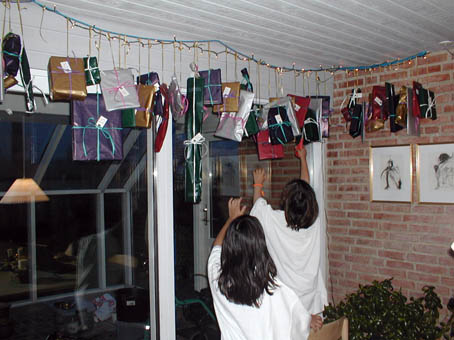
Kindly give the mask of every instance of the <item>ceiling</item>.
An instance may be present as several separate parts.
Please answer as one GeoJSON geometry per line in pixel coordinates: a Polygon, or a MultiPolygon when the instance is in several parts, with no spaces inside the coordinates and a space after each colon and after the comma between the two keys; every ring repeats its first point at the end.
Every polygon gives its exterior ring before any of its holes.
{"type": "Polygon", "coordinates": [[[74,17],[93,18],[91,24],[96,24],[96,18],[129,27],[131,31],[123,32],[132,34],[139,28],[154,38],[173,39],[174,34],[177,39],[214,39],[221,40],[239,51],[271,63],[279,62],[281,66],[291,66],[294,62],[297,68],[342,65],[346,66],[367,65],[412,55],[424,50],[434,51],[442,49],[439,42],[454,39],[454,0],[282,0],[68,0],[41,1],[50,7],[55,4],[60,11],[74,17]]]}

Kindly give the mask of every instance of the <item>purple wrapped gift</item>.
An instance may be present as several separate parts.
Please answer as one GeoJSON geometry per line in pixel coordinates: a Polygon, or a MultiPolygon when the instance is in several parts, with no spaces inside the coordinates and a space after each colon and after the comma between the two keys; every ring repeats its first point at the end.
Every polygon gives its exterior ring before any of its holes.
{"type": "Polygon", "coordinates": [[[221,73],[221,69],[208,69],[210,70],[201,71],[199,72],[200,76],[204,79],[205,83],[204,88],[204,104],[207,105],[223,104],[222,94],[221,73]]]}
{"type": "Polygon", "coordinates": [[[103,160],[121,160],[123,157],[122,132],[121,123],[122,119],[121,114],[121,110],[107,112],[102,95],[98,94],[89,94],[84,101],[72,101],[72,150],[73,160],[81,160],[83,161],[94,160],[98,161],[103,160]]]}
{"type": "Polygon", "coordinates": [[[160,85],[160,81],[158,73],[154,72],[148,72],[150,73],[143,74],[137,77],[137,82],[138,84],[149,85],[155,85],[156,87],[156,91],[154,97],[154,101],[153,112],[155,115],[164,116],[163,109],[162,95],[161,94],[159,89],[160,85]]]}

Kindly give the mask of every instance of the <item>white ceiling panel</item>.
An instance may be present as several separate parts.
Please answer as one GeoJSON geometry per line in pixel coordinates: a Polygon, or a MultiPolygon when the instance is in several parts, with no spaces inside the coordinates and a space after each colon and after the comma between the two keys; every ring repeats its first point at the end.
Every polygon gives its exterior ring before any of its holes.
{"type": "MultiPolygon", "coordinates": [[[[291,66],[294,62],[297,68],[310,68],[335,65],[366,65],[415,54],[423,50],[441,50],[440,41],[454,40],[454,0],[229,0],[199,0],[193,1],[179,0],[55,0],[42,2],[51,7],[55,5],[61,11],[76,18],[80,16],[92,18],[91,24],[96,25],[97,15],[113,23],[111,28],[117,23],[131,27],[131,34],[137,26],[154,38],[172,39],[175,34],[178,39],[212,39],[221,40],[230,46],[248,55],[254,54],[256,58],[272,63],[277,60],[284,66],[291,66]],[[155,36],[156,31],[165,32],[163,36],[155,36]]],[[[212,46],[213,50],[223,51],[223,46],[212,46]]]]}

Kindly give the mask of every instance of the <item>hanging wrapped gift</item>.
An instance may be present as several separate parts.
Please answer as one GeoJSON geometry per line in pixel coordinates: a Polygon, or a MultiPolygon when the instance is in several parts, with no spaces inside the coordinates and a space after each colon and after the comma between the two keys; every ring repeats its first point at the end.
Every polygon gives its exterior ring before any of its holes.
{"type": "Polygon", "coordinates": [[[189,102],[188,111],[185,116],[185,129],[187,141],[185,142],[186,146],[185,151],[185,202],[199,203],[201,199],[202,187],[202,177],[201,152],[202,145],[198,143],[199,139],[194,138],[201,132],[204,110],[203,111],[204,82],[204,78],[188,78],[187,83],[187,97],[189,102]]]}
{"type": "Polygon", "coordinates": [[[354,138],[355,138],[361,135],[363,127],[363,118],[362,109],[363,105],[361,104],[355,104],[352,115],[351,120],[349,131],[349,134],[354,138]]]}
{"type": "Polygon", "coordinates": [[[254,103],[253,107],[250,112],[249,117],[246,123],[245,130],[245,135],[248,137],[255,135],[260,131],[259,128],[257,121],[258,117],[260,117],[262,108],[262,106],[255,104],[254,103]]]}
{"type": "Polygon", "coordinates": [[[412,113],[414,117],[422,118],[421,113],[419,99],[419,93],[422,88],[422,85],[419,83],[414,81],[413,84],[412,93],[412,113]]]}
{"type": "Polygon", "coordinates": [[[150,73],[143,74],[137,77],[137,82],[138,84],[149,85],[155,86],[154,107],[153,111],[155,115],[159,115],[162,116],[163,114],[163,109],[162,96],[160,92],[160,82],[158,73],[154,72],[148,72],[150,73]]]}
{"type": "Polygon", "coordinates": [[[263,130],[268,128],[268,124],[269,110],[272,108],[281,107],[285,107],[287,117],[292,129],[293,136],[297,136],[301,134],[301,131],[298,125],[298,122],[295,115],[293,100],[291,97],[282,97],[275,101],[265,105],[262,111],[262,115],[259,120],[263,124],[259,125],[259,129],[263,130]]]}
{"type": "Polygon", "coordinates": [[[407,88],[403,85],[400,89],[398,99],[398,103],[396,109],[396,114],[395,123],[403,127],[405,127],[407,123],[407,88]]]}
{"type": "Polygon", "coordinates": [[[310,104],[310,98],[308,97],[303,97],[291,94],[286,95],[293,98],[294,98],[294,103],[295,115],[298,123],[298,127],[301,129],[303,127],[306,114],[308,108],[310,104]]]}
{"type": "Polygon", "coordinates": [[[312,98],[308,109],[306,115],[306,117],[302,131],[304,139],[303,144],[307,144],[313,142],[321,141],[320,122],[322,107],[322,99],[314,99],[312,98]]]}
{"type": "Polygon", "coordinates": [[[270,139],[272,144],[285,144],[293,141],[294,137],[292,130],[292,126],[287,116],[286,107],[282,106],[270,108],[268,115],[268,126],[270,139]]]}
{"type": "Polygon", "coordinates": [[[420,120],[419,116],[414,115],[413,112],[414,103],[413,99],[413,95],[414,91],[413,88],[407,88],[407,134],[413,136],[420,136],[420,120]]]}
{"type": "Polygon", "coordinates": [[[54,56],[49,58],[48,67],[48,73],[50,96],[51,100],[57,101],[60,100],[79,100],[83,101],[87,95],[86,82],[84,68],[84,64],[82,58],[56,57],[54,56]]]}
{"type": "Polygon", "coordinates": [[[157,133],[155,143],[155,152],[160,152],[162,146],[166,135],[168,125],[169,117],[169,107],[170,101],[169,96],[168,89],[166,84],[162,84],[160,87],[160,91],[164,99],[163,116],[157,116],[156,121],[157,133]]]}
{"type": "Polygon", "coordinates": [[[121,110],[107,112],[104,101],[102,96],[98,94],[91,94],[83,101],[72,101],[72,152],[73,160],[78,160],[83,161],[94,160],[98,161],[103,160],[121,160],[123,157],[121,118],[121,110]]]}
{"type": "MultiPolygon", "coordinates": [[[[320,129],[322,133],[322,137],[324,138],[328,138],[329,136],[329,118],[331,113],[330,102],[330,96],[311,96],[311,98],[318,99],[322,99],[322,110],[320,122],[320,129]]],[[[357,92],[357,94],[361,94],[361,98],[362,97],[362,93],[361,92],[357,92]]]]}
{"type": "Polygon", "coordinates": [[[241,71],[243,77],[241,81],[241,90],[244,90],[249,92],[253,92],[253,86],[250,80],[249,74],[247,68],[243,68],[241,71]]]}
{"type": "Polygon", "coordinates": [[[139,84],[135,86],[139,99],[140,107],[133,109],[128,109],[122,110],[122,121],[123,127],[134,127],[149,128],[151,127],[153,107],[155,90],[155,86],[145,85],[139,84]]]}
{"type": "Polygon", "coordinates": [[[274,159],[279,159],[284,157],[284,148],[282,144],[274,145],[271,142],[268,130],[263,130],[258,132],[257,137],[257,142],[258,156],[259,160],[274,159]]]}
{"type": "Polygon", "coordinates": [[[200,71],[200,77],[204,79],[204,104],[207,105],[223,104],[222,92],[221,69],[208,69],[210,70],[200,71]]]}
{"type": "Polygon", "coordinates": [[[426,118],[434,120],[436,120],[437,116],[436,117],[435,97],[433,92],[428,90],[422,87],[418,89],[418,98],[420,110],[421,118],[426,118]]]}
{"type": "Polygon", "coordinates": [[[222,83],[222,90],[223,104],[213,106],[213,112],[237,112],[238,110],[239,104],[240,82],[228,82],[226,83],[222,83]]]}
{"type": "Polygon", "coordinates": [[[83,58],[85,74],[86,81],[86,85],[88,86],[98,84],[100,84],[101,80],[100,71],[98,66],[98,62],[96,57],[89,56],[83,58]]]}
{"type": "Polygon", "coordinates": [[[173,75],[169,87],[169,91],[170,107],[172,115],[175,121],[177,121],[182,118],[187,111],[188,107],[188,101],[186,97],[182,94],[176,75],[173,75]]]}
{"type": "Polygon", "coordinates": [[[245,127],[249,117],[254,97],[254,93],[241,90],[240,93],[240,103],[238,112],[223,112],[221,115],[220,121],[215,133],[215,136],[237,141],[240,142],[242,139],[244,133],[245,127]]]}
{"type": "Polygon", "coordinates": [[[102,80],[101,82],[102,92],[107,111],[117,110],[121,109],[138,108],[140,105],[135,85],[133,80],[134,78],[131,69],[113,69],[115,70],[102,71],[102,80]]]}
{"type": "Polygon", "coordinates": [[[398,96],[395,93],[395,89],[393,84],[385,82],[386,94],[386,99],[388,106],[388,111],[390,122],[390,128],[391,132],[395,132],[399,131],[404,128],[396,123],[396,109],[398,100],[398,96]]]}

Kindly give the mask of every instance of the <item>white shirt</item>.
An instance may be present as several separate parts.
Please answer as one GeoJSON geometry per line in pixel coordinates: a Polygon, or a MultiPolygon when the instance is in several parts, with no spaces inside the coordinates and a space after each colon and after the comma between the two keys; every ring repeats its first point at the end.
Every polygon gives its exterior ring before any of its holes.
{"type": "Polygon", "coordinates": [[[327,293],[323,277],[320,266],[321,260],[321,230],[318,218],[313,225],[306,229],[294,230],[287,226],[284,211],[280,210],[273,210],[271,206],[263,198],[259,198],[255,203],[249,215],[256,216],[261,223],[264,230],[268,250],[275,263],[277,270],[277,277],[288,286],[295,291],[305,308],[312,314],[317,314],[323,311],[324,305],[328,305],[327,293]]]}
{"type": "Polygon", "coordinates": [[[214,246],[211,252],[208,262],[208,273],[210,288],[212,293],[215,310],[222,336],[221,340],[255,340],[259,339],[274,340],[306,340],[309,334],[311,317],[300,302],[296,294],[283,283],[278,280],[275,280],[279,286],[273,290],[273,295],[263,294],[261,304],[259,308],[245,305],[236,304],[227,300],[227,298],[221,293],[218,285],[218,281],[220,268],[221,246],[214,246]]]}

